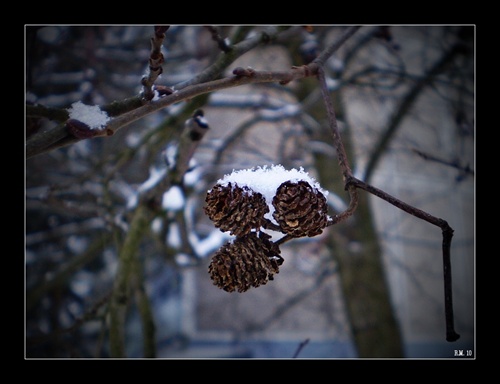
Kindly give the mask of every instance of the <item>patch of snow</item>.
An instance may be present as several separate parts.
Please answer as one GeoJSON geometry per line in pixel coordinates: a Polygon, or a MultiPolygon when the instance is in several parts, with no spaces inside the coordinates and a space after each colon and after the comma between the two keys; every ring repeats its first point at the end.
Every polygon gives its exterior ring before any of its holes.
{"type": "Polygon", "coordinates": [[[201,258],[206,257],[210,255],[219,248],[226,242],[232,238],[229,234],[229,232],[223,232],[217,229],[212,231],[208,236],[201,240],[197,237],[195,233],[191,233],[189,238],[190,242],[195,250],[197,257],[201,258]]]}
{"type": "Polygon", "coordinates": [[[162,202],[162,206],[165,210],[170,211],[177,211],[183,208],[185,204],[185,200],[183,192],[179,186],[173,185],[168,191],[163,194],[162,202]]]}
{"type": "Polygon", "coordinates": [[[168,245],[172,247],[177,249],[178,248],[182,245],[182,242],[181,235],[179,227],[177,223],[173,223],[169,226],[169,230],[168,232],[166,241],[168,245]]]}
{"type": "Polygon", "coordinates": [[[69,115],[71,119],[79,120],[89,126],[90,129],[102,129],[110,119],[106,112],[102,111],[99,106],[91,106],[83,104],[80,100],[76,102],[72,103],[71,107],[68,109],[69,115]]]}
{"type": "Polygon", "coordinates": [[[270,166],[266,166],[240,170],[235,170],[230,174],[226,175],[217,181],[218,185],[226,186],[230,183],[234,186],[244,187],[245,186],[249,188],[254,192],[261,193],[265,199],[268,205],[270,211],[264,216],[274,222],[272,215],[274,208],[272,204],[272,200],[276,193],[277,188],[283,183],[287,181],[295,182],[304,181],[308,183],[315,189],[322,193],[326,198],[328,195],[328,191],[322,189],[319,183],[312,177],[301,167],[297,169],[286,170],[282,165],[274,165],[270,166]]]}
{"type": "Polygon", "coordinates": [[[143,192],[148,190],[156,185],[165,175],[167,170],[164,168],[160,168],[153,166],[151,168],[150,166],[150,171],[149,178],[139,186],[138,192],[143,192]]]}

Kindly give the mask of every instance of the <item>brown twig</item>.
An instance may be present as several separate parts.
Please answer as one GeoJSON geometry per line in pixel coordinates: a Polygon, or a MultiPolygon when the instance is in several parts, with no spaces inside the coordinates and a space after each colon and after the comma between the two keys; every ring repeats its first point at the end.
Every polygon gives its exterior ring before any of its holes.
{"type": "Polygon", "coordinates": [[[352,215],[356,209],[358,202],[358,197],[356,188],[348,185],[347,181],[353,177],[344,146],[341,138],[333,105],[329,93],[323,68],[319,66],[317,74],[327,114],[333,141],[336,151],[340,168],[342,173],[344,184],[350,195],[350,203],[348,208],[343,212],[334,216],[329,224],[330,225],[336,224],[346,219],[352,215]]]}
{"type": "MultiPolygon", "coordinates": [[[[103,108],[113,118],[99,137],[111,136],[119,129],[150,114],[160,110],[168,106],[185,100],[189,100],[196,96],[232,87],[253,83],[276,82],[283,84],[305,77],[314,76],[317,65],[312,62],[309,66],[295,67],[288,71],[278,72],[260,71],[254,76],[231,76],[220,80],[210,81],[219,76],[221,72],[239,57],[260,44],[264,44],[277,36],[283,28],[275,27],[267,27],[255,36],[251,37],[231,46],[231,51],[222,55],[219,60],[202,72],[188,81],[175,85],[176,91],[172,93],[167,93],[157,101],[152,101],[141,106],[137,105],[141,98],[131,98],[125,113],[118,103],[112,103],[108,109],[103,108]]],[[[51,132],[44,132],[35,138],[27,140],[25,153],[26,159],[60,148],[77,143],[81,140],[67,132],[64,124],[60,124],[51,132]]],[[[159,29],[155,29],[155,35],[152,39],[152,55],[154,59],[153,67],[159,63],[157,55],[160,45],[161,35],[155,36],[159,29]]],[[[146,94],[149,90],[155,92],[151,89],[155,79],[145,77],[146,94]]]]}
{"type": "MultiPolygon", "coordinates": [[[[148,115],[158,111],[171,105],[200,95],[238,86],[255,83],[267,83],[274,82],[285,84],[291,81],[307,77],[314,76],[317,67],[314,63],[309,66],[294,67],[287,71],[250,71],[252,75],[241,75],[240,67],[235,69],[237,74],[221,79],[193,85],[163,97],[157,101],[153,101],[123,114],[112,119],[107,125],[96,137],[103,137],[110,136],[120,129],[148,115]]],[[[65,131],[65,125],[61,125],[57,130],[57,134],[58,141],[51,140],[49,147],[39,145],[40,140],[30,139],[26,144],[26,158],[30,158],[54,149],[77,143],[82,139],[77,138],[65,131]]]]}
{"type": "Polygon", "coordinates": [[[453,305],[452,296],[452,284],[451,261],[450,253],[451,243],[454,231],[445,220],[436,217],[428,213],[410,205],[392,196],[387,193],[364,182],[356,178],[352,177],[347,184],[364,190],[386,201],[400,209],[414,216],[441,228],[443,237],[442,245],[443,259],[444,296],[445,300],[446,337],[446,341],[454,341],[458,340],[459,336],[454,329],[453,305]]]}
{"type": "Polygon", "coordinates": [[[165,32],[168,30],[169,26],[155,26],[154,28],[155,32],[153,37],[151,39],[151,51],[149,61],[149,70],[147,75],[142,78],[141,82],[143,86],[143,97],[144,101],[149,101],[153,99],[154,95],[153,84],[163,71],[162,65],[164,62],[164,57],[161,51],[162,44],[165,37],[165,32]]]}
{"type": "Polygon", "coordinates": [[[406,212],[441,228],[443,237],[442,247],[443,257],[444,290],[445,304],[446,340],[451,342],[457,340],[459,336],[454,329],[454,325],[452,295],[452,280],[450,254],[451,241],[453,234],[453,230],[444,219],[437,218],[394,197],[381,190],[374,187],[354,177],[350,168],[345,150],[340,135],[332,102],[327,87],[323,69],[320,65],[317,72],[317,76],[321,87],[323,97],[325,104],[333,140],[337,153],[338,161],[343,177],[345,189],[349,191],[351,200],[347,210],[333,218],[333,221],[329,225],[335,224],[346,219],[354,213],[357,205],[357,188],[362,189],[386,201],[400,209],[406,212]]]}

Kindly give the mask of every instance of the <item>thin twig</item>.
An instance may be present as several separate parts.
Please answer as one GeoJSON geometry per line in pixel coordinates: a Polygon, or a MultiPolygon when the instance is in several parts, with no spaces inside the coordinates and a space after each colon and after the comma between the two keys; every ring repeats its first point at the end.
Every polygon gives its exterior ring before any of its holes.
{"type": "Polygon", "coordinates": [[[400,102],[389,122],[384,132],[380,135],[367,164],[363,179],[369,182],[377,165],[389,144],[399,128],[402,121],[427,85],[431,83],[452,61],[461,51],[462,53],[460,44],[456,44],[446,52],[442,56],[427,73],[424,77],[420,78],[408,91],[400,100],[400,102]]]}
{"type": "Polygon", "coordinates": [[[309,343],[310,339],[308,338],[306,339],[300,343],[296,351],[293,356],[293,358],[297,358],[303,348],[309,343]]]}
{"type": "Polygon", "coordinates": [[[324,266],[320,273],[315,278],[313,283],[307,287],[288,297],[286,300],[275,306],[273,311],[262,321],[258,323],[248,325],[244,331],[246,333],[258,332],[264,330],[268,327],[275,321],[285,314],[293,309],[297,305],[307,298],[312,294],[322,287],[323,283],[331,276],[338,272],[337,266],[329,264],[324,266]]]}
{"type": "Polygon", "coordinates": [[[206,27],[211,34],[214,41],[216,41],[219,48],[222,52],[227,53],[231,51],[232,49],[230,44],[228,40],[224,38],[220,35],[218,27],[212,26],[208,26],[206,27]]]}
{"type": "Polygon", "coordinates": [[[454,328],[453,308],[452,297],[452,280],[450,254],[451,241],[453,234],[453,230],[444,219],[437,218],[398,199],[354,177],[350,168],[347,156],[341,139],[333,106],[327,86],[322,63],[326,60],[317,60],[316,62],[321,64],[317,70],[317,75],[321,88],[322,94],[325,104],[334,145],[337,152],[338,161],[344,181],[345,189],[349,191],[351,200],[347,210],[333,218],[329,225],[335,224],[346,219],[354,213],[357,205],[357,194],[356,189],[360,188],[390,203],[406,212],[441,228],[443,237],[442,247],[443,257],[444,293],[445,303],[446,341],[456,341],[459,337],[454,328]]]}
{"type": "Polygon", "coordinates": [[[341,36],[341,37],[319,54],[317,58],[313,62],[317,64],[317,65],[321,67],[325,65],[326,61],[358,30],[361,26],[352,26],[347,28],[341,36]]]}
{"type": "Polygon", "coordinates": [[[317,73],[317,75],[326,109],[334,146],[336,150],[339,165],[342,173],[344,184],[350,195],[350,203],[348,208],[343,212],[333,217],[331,222],[328,225],[336,224],[346,219],[352,215],[357,208],[358,200],[357,191],[355,187],[350,187],[347,183],[353,176],[343,144],[338,126],[332,101],[330,97],[323,68],[319,66],[317,73]]]}
{"type": "Polygon", "coordinates": [[[156,80],[161,74],[163,71],[162,65],[164,62],[164,57],[161,51],[162,44],[165,37],[165,32],[168,30],[169,26],[155,26],[154,28],[155,32],[153,37],[151,39],[151,51],[149,61],[149,70],[147,75],[142,78],[141,82],[143,86],[143,97],[144,101],[148,101],[152,100],[154,96],[153,85],[156,80]]]}
{"type": "Polygon", "coordinates": [[[452,238],[454,231],[445,220],[436,217],[428,213],[410,205],[392,196],[387,193],[364,182],[354,177],[348,180],[348,184],[364,190],[386,201],[400,209],[414,216],[441,228],[443,237],[442,245],[443,259],[444,296],[445,301],[446,341],[456,341],[460,336],[455,332],[454,323],[452,293],[452,284],[451,261],[450,251],[452,238]]]}
{"type": "Polygon", "coordinates": [[[58,338],[59,336],[73,332],[87,322],[95,320],[100,318],[101,314],[98,314],[98,310],[105,304],[109,302],[111,295],[110,291],[101,298],[86,312],[80,317],[75,320],[73,324],[66,328],[59,328],[48,334],[40,335],[28,338],[26,341],[30,346],[38,345],[52,340],[58,338]]]}
{"type": "MultiPolygon", "coordinates": [[[[93,137],[102,137],[111,136],[120,129],[138,120],[162,109],[185,100],[188,100],[200,95],[243,85],[257,83],[269,83],[276,82],[282,84],[286,84],[291,81],[315,75],[315,66],[312,62],[309,66],[294,67],[287,71],[238,71],[242,68],[236,68],[234,75],[221,79],[193,85],[187,87],[181,90],[165,96],[156,101],[152,101],[140,107],[113,118],[102,131],[103,132],[93,137]]],[[[58,141],[51,140],[48,147],[44,145],[40,145],[38,140],[32,139],[28,140],[26,144],[26,158],[30,158],[54,149],[77,143],[82,140],[73,136],[65,130],[64,123],[58,129],[58,141]]]]}
{"type": "MultiPolygon", "coordinates": [[[[151,102],[122,114],[114,117],[98,137],[112,136],[116,131],[150,114],[176,103],[204,94],[228,88],[254,83],[277,82],[281,84],[286,84],[295,80],[316,75],[317,67],[323,64],[359,27],[349,27],[339,39],[322,53],[311,63],[306,66],[294,67],[288,71],[277,72],[265,71],[252,71],[245,75],[237,75],[218,80],[209,81],[215,78],[235,60],[245,53],[258,45],[271,40],[278,35],[283,28],[269,27],[256,36],[252,37],[232,46],[230,54],[224,54],[219,61],[187,82],[175,85],[176,92],[165,96],[155,102],[151,102]]],[[[55,130],[52,137],[47,139],[43,136],[52,134],[46,131],[42,136],[28,140],[26,144],[26,159],[63,147],[74,144],[81,140],[73,136],[66,131],[64,124],[60,124],[55,130]]],[[[154,78],[146,79],[146,87],[151,82],[154,78]]],[[[157,43],[153,46],[157,47],[159,39],[152,38],[157,43]]],[[[158,59],[155,55],[155,64],[158,64],[158,59]]],[[[134,107],[138,100],[134,98],[134,107]]],[[[156,47],[152,51],[157,52],[156,47]]]]}
{"type": "Polygon", "coordinates": [[[424,159],[455,168],[461,173],[465,175],[469,175],[474,176],[475,173],[473,169],[472,170],[469,164],[465,166],[461,165],[457,160],[452,161],[444,159],[439,157],[414,148],[411,150],[424,159]]]}

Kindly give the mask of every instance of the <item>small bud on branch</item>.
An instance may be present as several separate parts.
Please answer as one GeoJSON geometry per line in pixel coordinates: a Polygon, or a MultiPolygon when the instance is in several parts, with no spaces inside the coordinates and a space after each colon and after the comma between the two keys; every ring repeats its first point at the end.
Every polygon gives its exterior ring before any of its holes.
{"type": "Polygon", "coordinates": [[[72,135],[81,140],[96,137],[94,136],[99,136],[102,131],[97,129],[92,129],[86,124],[78,120],[74,119],[68,119],[66,123],[66,128],[72,135]]]}

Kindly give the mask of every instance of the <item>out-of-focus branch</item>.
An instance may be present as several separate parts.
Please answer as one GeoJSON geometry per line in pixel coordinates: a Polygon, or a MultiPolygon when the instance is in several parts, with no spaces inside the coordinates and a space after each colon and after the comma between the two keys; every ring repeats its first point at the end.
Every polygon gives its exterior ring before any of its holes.
{"type": "Polygon", "coordinates": [[[125,357],[125,322],[127,310],[131,294],[131,277],[133,277],[133,269],[137,262],[138,253],[139,247],[145,233],[149,228],[149,224],[152,218],[152,211],[145,205],[139,205],[134,212],[127,235],[119,252],[118,268],[114,283],[109,312],[110,319],[109,328],[110,352],[112,357],[125,357]]]}
{"type": "Polygon", "coordinates": [[[179,185],[181,184],[184,176],[189,167],[189,163],[194,154],[194,153],[200,142],[210,127],[205,119],[202,110],[197,110],[191,118],[186,121],[183,131],[180,137],[175,158],[175,163],[169,173],[170,177],[171,183],[179,185]]]}
{"type": "Polygon", "coordinates": [[[462,44],[458,43],[443,54],[443,55],[426,74],[426,76],[418,80],[401,99],[400,104],[396,107],[393,115],[390,119],[386,129],[381,135],[373,150],[368,162],[363,179],[368,183],[375,169],[386,150],[391,140],[394,136],[402,121],[425,87],[433,81],[437,75],[443,71],[453,60],[459,54],[463,53],[463,49],[462,44]]]}
{"type": "Polygon", "coordinates": [[[48,334],[31,337],[27,338],[26,343],[31,346],[38,345],[54,339],[58,338],[62,335],[67,334],[73,332],[87,322],[103,317],[104,316],[98,313],[99,309],[105,305],[109,301],[111,294],[107,293],[100,299],[87,311],[80,317],[75,320],[72,325],[66,328],[57,329],[52,332],[48,334]]]}
{"type": "Polygon", "coordinates": [[[222,52],[227,53],[231,51],[232,49],[230,44],[229,41],[221,36],[217,27],[213,26],[208,26],[206,27],[211,34],[214,41],[216,41],[219,48],[222,52]]]}
{"type": "Polygon", "coordinates": [[[173,185],[182,185],[182,181],[190,160],[200,141],[208,129],[208,124],[205,120],[201,110],[197,110],[191,118],[186,121],[177,151],[176,161],[171,172],[166,172],[162,179],[153,186],[142,193],[139,197],[137,206],[133,212],[128,232],[123,245],[119,252],[118,270],[115,278],[110,306],[110,348],[112,357],[125,357],[125,324],[126,314],[132,292],[136,294],[145,332],[145,354],[154,355],[155,351],[153,343],[155,328],[149,302],[143,291],[143,275],[139,271],[141,266],[138,257],[139,246],[144,235],[150,226],[151,222],[156,216],[161,205],[161,199],[164,193],[173,185]]]}
{"type": "Polygon", "coordinates": [[[424,159],[455,168],[463,174],[466,175],[474,176],[475,173],[473,169],[472,170],[469,164],[464,166],[460,164],[458,160],[450,161],[434,155],[432,155],[423,151],[414,148],[411,150],[424,159]]]}
{"type": "Polygon", "coordinates": [[[331,45],[321,52],[318,56],[313,62],[320,66],[324,66],[327,60],[361,27],[357,26],[353,26],[347,28],[341,36],[331,45]]]}
{"type": "Polygon", "coordinates": [[[111,234],[104,232],[101,236],[97,238],[95,242],[90,245],[85,252],[78,256],[74,257],[49,279],[42,282],[28,291],[26,297],[26,310],[29,310],[39,303],[40,299],[53,290],[67,283],[70,277],[84,266],[100,256],[103,249],[108,245],[112,238],[111,234]]]}
{"type": "Polygon", "coordinates": [[[261,31],[253,36],[246,39],[236,44],[233,44],[230,51],[221,53],[215,62],[193,78],[181,83],[175,85],[175,89],[180,90],[191,85],[203,83],[215,79],[237,59],[250,50],[262,44],[266,44],[276,38],[286,27],[279,27],[271,26],[265,28],[261,31]]]}
{"type": "Polygon", "coordinates": [[[337,267],[335,266],[325,266],[311,285],[299,291],[294,295],[289,297],[283,302],[275,307],[273,312],[262,321],[256,324],[249,324],[244,331],[248,333],[258,332],[267,329],[271,324],[273,322],[294,308],[294,306],[306,299],[320,288],[326,279],[338,272],[337,267]]]}
{"type": "Polygon", "coordinates": [[[133,270],[134,274],[133,279],[134,285],[135,299],[140,316],[141,318],[143,335],[143,349],[144,347],[143,356],[146,358],[152,358],[156,357],[156,342],[155,338],[156,330],[151,304],[147,295],[144,281],[145,277],[144,273],[144,269],[138,257],[134,259],[135,263],[133,270]]]}

